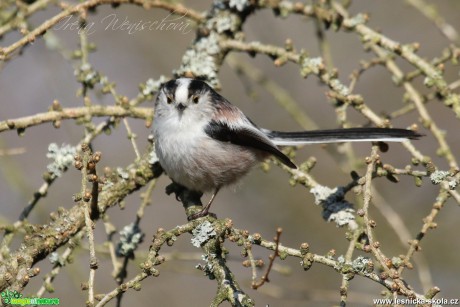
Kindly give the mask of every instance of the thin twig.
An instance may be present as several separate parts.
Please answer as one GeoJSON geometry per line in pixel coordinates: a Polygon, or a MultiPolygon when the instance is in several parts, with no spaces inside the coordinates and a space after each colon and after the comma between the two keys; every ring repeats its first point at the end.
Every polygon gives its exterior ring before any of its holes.
{"type": "Polygon", "coordinates": [[[64,108],[58,111],[51,111],[43,113],[39,113],[34,115],[15,119],[10,119],[0,122],[0,132],[16,129],[20,131],[30,127],[49,122],[53,122],[57,120],[70,119],[75,119],[88,117],[103,117],[107,116],[122,117],[130,117],[149,120],[153,117],[153,112],[152,108],[141,108],[139,107],[126,109],[122,107],[117,106],[90,105],[92,106],[86,107],[64,108]]]}
{"type": "Polygon", "coordinates": [[[82,144],[82,150],[83,154],[82,161],[82,167],[81,171],[82,175],[81,192],[82,204],[84,207],[84,214],[86,229],[86,233],[88,240],[89,244],[90,258],[90,273],[88,281],[88,299],[90,306],[94,306],[94,282],[95,272],[98,266],[98,262],[96,256],[94,239],[93,226],[93,222],[91,219],[92,212],[91,200],[94,199],[94,195],[86,190],[86,184],[88,180],[88,174],[94,166],[90,168],[89,165],[91,163],[96,164],[92,160],[91,152],[87,144],[82,144]]]}
{"type": "MultiPolygon", "coordinates": [[[[145,207],[149,205],[151,201],[151,197],[153,192],[156,185],[156,181],[154,178],[149,184],[145,192],[141,194],[141,203],[136,214],[136,219],[134,223],[134,228],[139,226],[140,222],[144,215],[144,211],[145,207]]],[[[117,267],[114,267],[114,275],[116,278],[117,283],[121,286],[123,283],[126,276],[127,268],[131,255],[126,255],[123,261],[123,264],[117,267]]],[[[121,306],[121,302],[124,292],[120,292],[117,296],[117,306],[121,306]]]]}
{"type": "Polygon", "coordinates": [[[392,278],[394,285],[392,289],[394,293],[400,292],[410,296],[414,295],[413,291],[408,288],[400,279],[400,275],[395,271],[390,270],[387,260],[388,259],[383,253],[378,242],[374,238],[373,228],[375,227],[375,221],[371,220],[369,214],[369,209],[372,196],[372,175],[376,164],[379,159],[378,150],[378,146],[374,145],[372,148],[371,154],[367,161],[368,165],[365,177],[365,181],[363,189],[364,197],[363,207],[362,209],[364,213],[363,217],[365,225],[364,225],[366,234],[369,241],[370,250],[386,274],[392,278]]]}
{"type": "MultiPolygon", "coordinates": [[[[430,115],[424,104],[421,96],[412,84],[408,82],[403,82],[403,86],[410,97],[416,108],[420,114],[423,125],[429,129],[438,141],[441,151],[449,162],[450,167],[458,169],[458,164],[446,140],[445,135],[437,125],[430,115]]],[[[403,73],[392,59],[386,59],[386,65],[387,69],[397,78],[403,78],[403,73]]],[[[379,56],[383,57],[385,54],[382,49],[378,46],[375,45],[371,47],[379,56]]]]}
{"type": "Polygon", "coordinates": [[[131,142],[133,148],[136,155],[137,160],[138,159],[140,158],[140,154],[136,141],[136,136],[132,131],[131,129],[128,121],[127,118],[123,118],[123,122],[126,129],[127,130],[128,138],[131,142]]]}
{"type": "Polygon", "coordinates": [[[422,0],[407,0],[405,1],[411,5],[419,11],[427,18],[434,23],[445,37],[454,42],[459,42],[459,36],[455,28],[446,22],[436,9],[433,4],[429,4],[422,0]]]}
{"type": "Polygon", "coordinates": [[[279,257],[278,251],[280,243],[280,237],[282,232],[282,228],[277,228],[276,235],[274,238],[274,241],[276,245],[274,252],[274,254],[270,255],[269,259],[270,259],[269,265],[268,265],[266,273],[262,276],[260,281],[258,282],[254,282],[253,280],[252,287],[253,289],[257,289],[265,284],[265,282],[269,282],[269,274],[272,268],[274,261],[275,260],[278,255],[279,257]]]}
{"type": "MultiPolygon", "coordinates": [[[[374,201],[373,202],[374,206],[379,210],[381,214],[386,220],[388,225],[393,229],[395,233],[398,237],[400,241],[404,246],[410,241],[411,237],[410,232],[400,215],[387,203],[383,197],[378,191],[377,189],[374,189],[373,194],[374,201]]],[[[423,254],[420,254],[419,257],[415,257],[414,261],[418,269],[417,273],[423,289],[425,293],[427,291],[433,286],[433,282],[429,267],[428,267],[426,259],[423,254]]]]}
{"type": "Polygon", "coordinates": [[[67,8],[46,21],[19,40],[7,47],[0,48],[0,61],[9,59],[12,53],[18,49],[30,43],[34,42],[36,38],[42,35],[58,23],[64,18],[71,15],[82,12],[94,7],[104,4],[118,4],[133,3],[148,8],[154,7],[163,8],[170,11],[171,13],[185,16],[197,22],[202,22],[203,16],[195,11],[186,7],[181,4],[175,4],[168,1],[152,0],[89,0],[67,8]]]}
{"type": "Polygon", "coordinates": [[[72,253],[78,245],[85,232],[81,231],[77,234],[69,241],[68,246],[62,254],[54,265],[53,269],[51,271],[46,277],[41,287],[37,292],[37,297],[42,297],[45,291],[49,291],[51,286],[54,279],[59,273],[62,267],[66,265],[68,260],[72,253]]]}

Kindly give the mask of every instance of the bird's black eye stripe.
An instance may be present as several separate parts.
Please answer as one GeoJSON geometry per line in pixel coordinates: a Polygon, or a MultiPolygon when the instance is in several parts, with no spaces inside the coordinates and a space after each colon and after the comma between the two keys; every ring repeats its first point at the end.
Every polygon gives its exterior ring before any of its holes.
{"type": "Polygon", "coordinates": [[[173,93],[175,92],[178,85],[176,81],[178,80],[171,80],[163,84],[163,87],[166,93],[173,93]]]}
{"type": "Polygon", "coordinates": [[[178,85],[177,82],[177,80],[170,80],[162,85],[163,91],[166,97],[167,101],[168,104],[172,103],[172,97],[173,97],[178,85]]]}
{"type": "Polygon", "coordinates": [[[200,93],[205,90],[209,87],[206,83],[200,80],[199,80],[194,79],[190,81],[188,88],[189,92],[191,95],[195,95],[200,93]]]}
{"type": "Polygon", "coordinates": [[[194,79],[190,81],[188,88],[189,96],[195,104],[199,103],[199,99],[202,94],[207,91],[209,91],[212,89],[203,81],[195,79],[194,79]]]}

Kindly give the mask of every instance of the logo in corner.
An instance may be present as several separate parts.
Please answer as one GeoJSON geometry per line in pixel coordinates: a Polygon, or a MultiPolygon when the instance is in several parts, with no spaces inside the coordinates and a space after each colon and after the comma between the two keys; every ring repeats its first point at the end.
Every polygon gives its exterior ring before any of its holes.
{"type": "Polygon", "coordinates": [[[32,305],[59,305],[61,301],[57,298],[31,298],[23,297],[23,295],[17,291],[16,290],[12,291],[7,290],[0,293],[3,304],[6,304],[14,306],[17,305],[21,306],[32,305]]]}

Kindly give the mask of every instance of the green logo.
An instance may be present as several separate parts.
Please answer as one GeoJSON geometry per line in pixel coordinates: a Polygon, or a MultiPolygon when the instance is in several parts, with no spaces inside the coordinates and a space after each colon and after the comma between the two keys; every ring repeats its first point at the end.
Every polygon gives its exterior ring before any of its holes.
{"type": "Polygon", "coordinates": [[[59,305],[61,301],[57,298],[24,298],[22,294],[15,290],[13,291],[6,290],[6,291],[1,292],[1,297],[4,304],[24,306],[27,305],[59,305]]]}

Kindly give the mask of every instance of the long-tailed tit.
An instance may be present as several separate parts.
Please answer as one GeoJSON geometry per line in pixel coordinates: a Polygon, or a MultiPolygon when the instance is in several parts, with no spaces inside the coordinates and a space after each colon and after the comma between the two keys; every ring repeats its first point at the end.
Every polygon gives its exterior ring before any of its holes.
{"type": "Polygon", "coordinates": [[[156,99],[153,126],[156,153],[162,167],[172,180],[190,190],[200,192],[213,192],[211,199],[201,212],[194,214],[193,219],[207,214],[213,200],[221,187],[234,183],[244,176],[257,163],[272,155],[292,169],[297,166],[277,147],[318,143],[369,141],[386,141],[399,142],[409,139],[417,139],[421,135],[411,130],[387,128],[360,128],[287,132],[272,131],[258,127],[239,109],[215,91],[203,81],[185,78],[180,78],[163,83],[156,99]]]}

